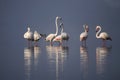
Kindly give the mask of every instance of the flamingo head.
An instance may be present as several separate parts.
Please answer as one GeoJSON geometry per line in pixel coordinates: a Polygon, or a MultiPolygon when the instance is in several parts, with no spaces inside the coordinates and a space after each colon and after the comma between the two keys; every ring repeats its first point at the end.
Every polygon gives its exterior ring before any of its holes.
{"type": "Polygon", "coordinates": [[[100,26],[96,26],[96,31],[97,33],[100,29],[100,26]]]}
{"type": "Polygon", "coordinates": [[[27,31],[30,31],[30,27],[26,28],[29,30],[27,31]]]}
{"type": "Polygon", "coordinates": [[[56,19],[62,20],[62,17],[57,16],[56,19]]]}
{"type": "Polygon", "coordinates": [[[86,25],[85,28],[88,33],[89,30],[88,25],[86,25]]]}

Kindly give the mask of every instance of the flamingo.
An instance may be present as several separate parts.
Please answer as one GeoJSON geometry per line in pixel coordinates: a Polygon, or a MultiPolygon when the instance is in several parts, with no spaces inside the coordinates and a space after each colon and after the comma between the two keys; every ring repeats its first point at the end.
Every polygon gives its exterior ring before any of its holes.
{"type": "Polygon", "coordinates": [[[83,41],[84,41],[86,45],[86,40],[88,36],[88,32],[89,30],[88,25],[83,25],[83,27],[85,31],[80,34],[80,42],[81,40],[83,45],[83,41]]]}
{"type": "Polygon", "coordinates": [[[69,35],[65,32],[64,31],[64,26],[62,22],[60,25],[61,28],[62,26],[61,35],[63,40],[68,41],[69,39],[69,35]]]}
{"type": "Polygon", "coordinates": [[[62,24],[61,22],[60,27],[62,27],[61,32],[61,34],[57,36],[53,39],[53,42],[59,42],[61,45],[63,41],[64,40],[68,41],[69,37],[67,33],[62,31],[64,31],[64,30],[63,26],[64,28],[63,23],[62,24]]]}
{"type": "Polygon", "coordinates": [[[34,40],[34,42],[37,43],[41,37],[41,35],[36,31],[34,31],[34,36],[33,34],[34,40]]]}
{"type": "Polygon", "coordinates": [[[96,31],[97,33],[96,33],[96,38],[100,39],[99,38],[103,40],[103,42],[105,44],[105,41],[108,40],[112,41],[112,38],[106,32],[101,32],[101,27],[100,26],[96,26],[96,31]],[[101,32],[101,33],[100,32],[101,32]]]}
{"type": "Polygon", "coordinates": [[[59,42],[59,44],[62,44],[63,38],[62,40],[62,35],[61,34],[57,36],[53,39],[53,42],[59,42]]]}
{"type": "Polygon", "coordinates": [[[61,20],[62,18],[57,16],[55,21],[56,25],[56,33],[54,33],[56,34],[52,33],[47,36],[45,40],[50,42],[51,46],[52,44],[52,40],[57,36],[58,32],[58,20],[61,20]]]}
{"type": "Polygon", "coordinates": [[[32,41],[33,37],[33,33],[30,31],[30,27],[27,28],[28,31],[25,33],[24,34],[24,38],[28,40],[28,41],[32,41]]]}

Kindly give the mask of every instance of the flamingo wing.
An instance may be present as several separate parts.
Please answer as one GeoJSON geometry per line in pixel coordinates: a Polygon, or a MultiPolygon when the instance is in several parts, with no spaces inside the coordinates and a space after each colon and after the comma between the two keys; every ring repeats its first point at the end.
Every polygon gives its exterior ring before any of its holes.
{"type": "Polygon", "coordinates": [[[101,32],[103,33],[100,33],[100,37],[104,40],[112,40],[110,36],[105,32],[101,32]]]}
{"type": "Polygon", "coordinates": [[[51,41],[55,38],[55,34],[50,34],[46,37],[46,41],[51,41]]]}
{"type": "Polygon", "coordinates": [[[88,35],[88,34],[84,32],[80,34],[80,41],[86,40],[86,39],[88,35]]]}
{"type": "Polygon", "coordinates": [[[54,41],[59,41],[57,42],[62,41],[62,37],[63,36],[59,35],[52,40],[54,41]]]}

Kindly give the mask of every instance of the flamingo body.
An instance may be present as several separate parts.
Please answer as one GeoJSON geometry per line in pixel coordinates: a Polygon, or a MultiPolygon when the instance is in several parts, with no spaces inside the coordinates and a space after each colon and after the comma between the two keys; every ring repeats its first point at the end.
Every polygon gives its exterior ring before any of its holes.
{"type": "Polygon", "coordinates": [[[84,30],[85,31],[81,33],[80,36],[80,42],[81,40],[83,45],[83,40],[85,45],[86,45],[86,40],[88,36],[88,32],[89,30],[88,25],[83,25],[84,30]]]}
{"type": "Polygon", "coordinates": [[[53,39],[53,42],[58,42],[62,43],[62,37],[63,36],[59,35],[53,39]]]}
{"type": "Polygon", "coordinates": [[[36,31],[34,31],[34,36],[33,34],[34,38],[34,41],[39,41],[40,37],[41,38],[40,34],[36,31]]]}
{"type": "Polygon", "coordinates": [[[29,27],[28,26],[28,31],[24,34],[24,38],[30,41],[30,39],[31,41],[33,37],[33,33],[31,32],[29,27]]]}
{"type": "Polygon", "coordinates": [[[87,39],[88,35],[86,32],[82,32],[80,35],[80,41],[83,41],[87,39]]]}
{"type": "Polygon", "coordinates": [[[46,41],[52,42],[52,40],[57,36],[54,34],[50,34],[46,37],[46,41]]]}
{"type": "Polygon", "coordinates": [[[99,33],[101,34],[99,35],[101,39],[106,40],[112,40],[110,36],[105,32],[101,32],[103,33],[99,33]]]}

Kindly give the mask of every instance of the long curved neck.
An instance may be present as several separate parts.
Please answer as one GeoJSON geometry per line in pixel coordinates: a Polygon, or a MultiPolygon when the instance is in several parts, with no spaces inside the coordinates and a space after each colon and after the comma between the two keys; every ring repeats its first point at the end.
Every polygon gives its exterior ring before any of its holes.
{"type": "Polygon", "coordinates": [[[84,30],[85,34],[86,32],[87,34],[86,25],[83,25],[84,30]]]}
{"type": "Polygon", "coordinates": [[[64,30],[64,26],[62,24],[61,34],[62,34],[64,30]]]}
{"type": "Polygon", "coordinates": [[[55,22],[56,24],[56,31],[55,35],[59,34],[58,33],[58,20],[57,18],[55,22]]]}
{"type": "Polygon", "coordinates": [[[99,34],[101,31],[101,26],[99,30],[96,34],[96,38],[100,38],[99,34]]]}
{"type": "Polygon", "coordinates": [[[28,32],[30,32],[30,28],[28,26],[28,32]]]}

